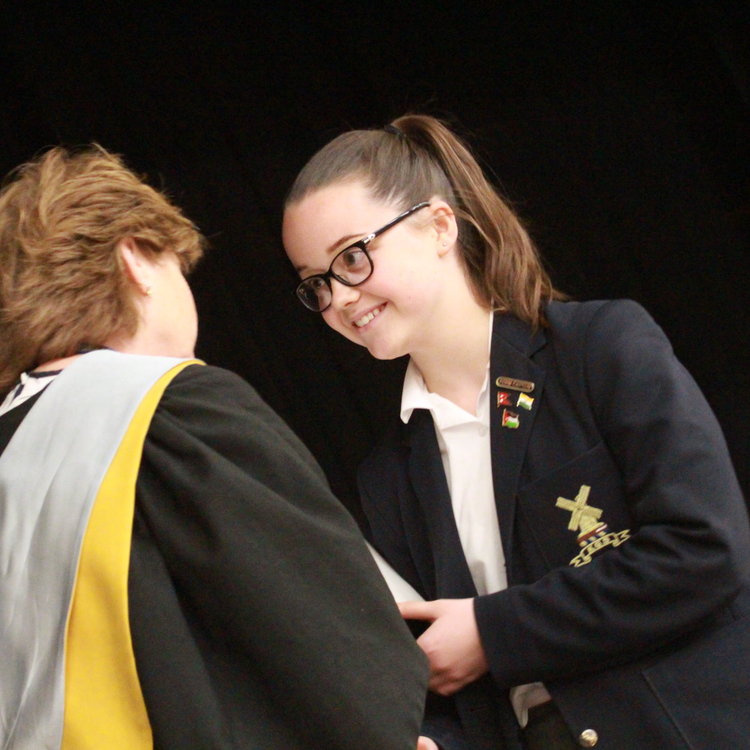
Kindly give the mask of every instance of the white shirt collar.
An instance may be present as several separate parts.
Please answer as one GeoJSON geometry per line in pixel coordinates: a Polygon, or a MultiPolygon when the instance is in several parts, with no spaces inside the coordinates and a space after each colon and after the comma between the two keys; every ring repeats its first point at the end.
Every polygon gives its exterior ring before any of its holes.
{"type": "Polygon", "coordinates": [[[17,382],[0,405],[0,415],[21,404],[42,390],[58,375],[60,371],[46,371],[40,372],[22,373],[17,382]]]}

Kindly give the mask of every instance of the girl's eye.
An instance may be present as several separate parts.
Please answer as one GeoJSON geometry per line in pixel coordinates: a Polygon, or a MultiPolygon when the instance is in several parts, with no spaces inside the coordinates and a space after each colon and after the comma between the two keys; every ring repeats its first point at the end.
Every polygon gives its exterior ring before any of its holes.
{"type": "Polygon", "coordinates": [[[364,252],[359,248],[349,248],[341,254],[341,261],[344,267],[348,270],[354,270],[366,262],[364,252]]]}
{"type": "Polygon", "coordinates": [[[312,290],[316,292],[327,285],[324,278],[317,276],[307,280],[307,284],[312,290]]]}

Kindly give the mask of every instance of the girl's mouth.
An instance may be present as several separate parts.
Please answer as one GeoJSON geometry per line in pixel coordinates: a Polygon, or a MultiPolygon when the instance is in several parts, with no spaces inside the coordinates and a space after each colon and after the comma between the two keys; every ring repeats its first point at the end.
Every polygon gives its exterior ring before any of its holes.
{"type": "Polygon", "coordinates": [[[376,317],[377,317],[384,308],[386,304],[384,304],[375,308],[364,315],[359,319],[353,322],[354,326],[358,328],[362,328],[372,321],[376,317]]]}

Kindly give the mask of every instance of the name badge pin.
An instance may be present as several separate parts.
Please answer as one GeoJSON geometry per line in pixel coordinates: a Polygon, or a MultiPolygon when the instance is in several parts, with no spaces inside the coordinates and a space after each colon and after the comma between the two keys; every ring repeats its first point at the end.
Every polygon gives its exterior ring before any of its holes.
{"type": "Polygon", "coordinates": [[[495,382],[497,387],[512,390],[528,393],[532,392],[534,390],[535,386],[534,382],[519,379],[506,376],[499,376],[495,382]]]}

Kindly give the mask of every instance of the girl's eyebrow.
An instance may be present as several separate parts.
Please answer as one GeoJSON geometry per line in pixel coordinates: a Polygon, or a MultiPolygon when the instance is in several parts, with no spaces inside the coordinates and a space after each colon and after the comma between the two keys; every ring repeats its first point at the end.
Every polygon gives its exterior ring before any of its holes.
{"type": "MultiPolygon", "coordinates": [[[[344,249],[358,239],[367,236],[366,232],[362,233],[356,234],[345,235],[335,241],[326,249],[325,254],[329,257],[339,251],[344,249]]],[[[305,265],[295,266],[295,270],[298,274],[308,269],[309,267],[305,265]]]]}

